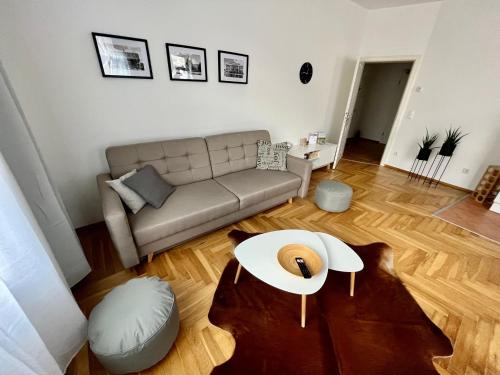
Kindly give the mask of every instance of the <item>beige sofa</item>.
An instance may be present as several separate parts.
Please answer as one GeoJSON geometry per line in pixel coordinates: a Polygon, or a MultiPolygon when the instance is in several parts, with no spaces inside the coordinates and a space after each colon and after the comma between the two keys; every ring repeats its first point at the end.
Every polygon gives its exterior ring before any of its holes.
{"type": "Polygon", "coordinates": [[[291,198],[298,196],[303,197],[307,195],[312,166],[311,162],[287,155],[287,172],[260,170],[256,169],[257,140],[271,140],[268,131],[260,130],[217,135],[204,138],[193,138],[161,141],[112,147],[105,150],[110,172],[96,176],[101,197],[104,218],[114,244],[125,267],[131,267],[139,263],[139,258],[169,248],[194,237],[235,222],[285,202],[291,198]],[[168,183],[176,186],[176,190],[158,210],[148,205],[135,215],[126,210],[118,194],[107,185],[104,181],[117,178],[133,169],[141,167],[147,164],[152,165],[168,183]]]}

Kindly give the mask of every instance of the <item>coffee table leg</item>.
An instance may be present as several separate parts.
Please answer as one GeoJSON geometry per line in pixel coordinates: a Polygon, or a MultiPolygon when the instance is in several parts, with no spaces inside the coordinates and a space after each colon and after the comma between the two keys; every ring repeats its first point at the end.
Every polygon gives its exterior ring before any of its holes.
{"type": "Polygon", "coordinates": [[[354,295],[355,279],[355,272],[351,272],[350,279],[350,296],[352,297],[354,295]]]}
{"type": "Polygon", "coordinates": [[[301,327],[303,328],[305,327],[306,317],[306,295],[302,295],[301,298],[301,327]]]}
{"type": "Polygon", "coordinates": [[[242,264],[238,264],[238,266],[235,277],[234,282],[234,284],[237,284],[240,274],[242,266],[240,265],[242,264]]]}

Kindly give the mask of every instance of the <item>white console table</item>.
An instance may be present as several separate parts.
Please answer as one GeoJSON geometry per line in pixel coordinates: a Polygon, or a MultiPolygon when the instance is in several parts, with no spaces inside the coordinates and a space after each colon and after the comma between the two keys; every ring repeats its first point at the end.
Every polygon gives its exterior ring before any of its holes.
{"type": "Polygon", "coordinates": [[[305,154],[310,152],[319,151],[319,157],[311,160],[313,166],[313,170],[318,168],[325,167],[329,168],[334,161],[335,153],[337,148],[337,144],[329,143],[324,144],[313,144],[305,146],[295,145],[290,149],[289,154],[296,157],[300,158],[305,159],[305,154]]]}

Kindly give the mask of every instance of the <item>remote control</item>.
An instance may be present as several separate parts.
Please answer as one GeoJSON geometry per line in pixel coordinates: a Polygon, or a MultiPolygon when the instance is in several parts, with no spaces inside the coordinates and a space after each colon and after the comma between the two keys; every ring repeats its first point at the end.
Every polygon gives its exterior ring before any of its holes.
{"type": "Polygon", "coordinates": [[[311,274],[306,265],[305,261],[300,257],[296,257],[295,259],[304,278],[308,279],[311,278],[311,274]]]}

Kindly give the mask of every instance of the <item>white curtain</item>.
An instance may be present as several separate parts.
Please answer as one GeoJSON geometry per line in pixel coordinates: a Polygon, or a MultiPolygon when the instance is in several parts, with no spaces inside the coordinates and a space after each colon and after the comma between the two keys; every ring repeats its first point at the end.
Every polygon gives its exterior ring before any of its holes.
{"type": "Polygon", "coordinates": [[[85,342],[87,325],[86,319],[78,307],[65,281],[64,277],[32,212],[5,160],[0,152],[0,374],[21,374],[54,375],[63,373],[71,360],[85,342]]]}
{"type": "Polygon", "coordinates": [[[50,245],[56,259],[69,285],[73,286],[90,272],[90,268],[66,211],[64,205],[57,192],[53,187],[28,126],[26,119],[12,87],[9,83],[6,73],[0,61],[0,150],[16,179],[41,229],[50,245]]]}

